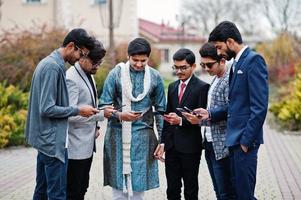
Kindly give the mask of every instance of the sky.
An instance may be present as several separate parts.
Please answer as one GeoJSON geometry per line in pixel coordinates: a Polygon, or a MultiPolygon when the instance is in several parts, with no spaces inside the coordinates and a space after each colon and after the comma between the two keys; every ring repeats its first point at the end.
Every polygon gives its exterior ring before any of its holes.
{"type": "Polygon", "coordinates": [[[181,0],[137,0],[138,6],[138,17],[141,18],[158,23],[161,23],[163,18],[164,23],[168,23],[173,26],[177,26],[176,15],[180,13],[180,8],[181,0]]]}

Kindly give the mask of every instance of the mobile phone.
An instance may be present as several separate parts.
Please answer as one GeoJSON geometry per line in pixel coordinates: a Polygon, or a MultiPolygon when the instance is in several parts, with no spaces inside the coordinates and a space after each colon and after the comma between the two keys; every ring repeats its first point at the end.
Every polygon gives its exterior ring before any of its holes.
{"type": "Polygon", "coordinates": [[[191,113],[193,113],[193,110],[189,109],[188,107],[184,106],[184,110],[186,110],[186,112],[191,113]]]}
{"type": "Polygon", "coordinates": [[[182,112],[187,112],[185,109],[181,108],[176,108],[177,111],[182,112]]]}
{"type": "Polygon", "coordinates": [[[157,110],[153,113],[160,113],[158,114],[163,115],[167,114],[166,111],[159,111],[157,110]]]}
{"type": "Polygon", "coordinates": [[[105,106],[97,108],[97,110],[103,110],[107,107],[105,106]]]}
{"type": "Polygon", "coordinates": [[[121,111],[121,109],[125,106],[127,105],[121,105],[119,106],[114,106],[114,109],[120,111],[121,111]]]}

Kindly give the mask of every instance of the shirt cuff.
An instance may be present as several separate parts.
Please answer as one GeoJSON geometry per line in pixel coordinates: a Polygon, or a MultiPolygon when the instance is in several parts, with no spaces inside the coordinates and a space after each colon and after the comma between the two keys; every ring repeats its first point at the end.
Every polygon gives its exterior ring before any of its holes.
{"type": "Polygon", "coordinates": [[[182,126],[182,117],[180,117],[180,121],[179,126],[182,126]]]}

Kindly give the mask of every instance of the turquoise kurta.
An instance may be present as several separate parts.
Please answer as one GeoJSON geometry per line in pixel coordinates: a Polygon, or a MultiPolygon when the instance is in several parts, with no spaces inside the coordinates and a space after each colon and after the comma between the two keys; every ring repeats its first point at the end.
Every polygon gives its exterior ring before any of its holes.
{"type": "MultiPolygon", "coordinates": [[[[151,84],[149,92],[140,102],[131,102],[131,111],[143,111],[147,109],[150,109],[142,118],[132,123],[131,152],[132,182],[133,191],[140,192],[159,187],[158,164],[153,154],[158,144],[157,138],[154,132],[154,116],[151,107],[154,106],[155,110],[164,111],[166,103],[163,82],[159,74],[155,69],[151,68],[150,70],[151,78],[151,84]]],[[[108,120],[108,124],[104,144],[104,186],[108,185],[116,189],[123,190],[122,161],[122,125],[116,117],[112,117],[108,120]]],[[[122,69],[117,65],[109,74],[105,82],[100,101],[102,106],[112,104],[120,106],[122,102],[122,91],[120,73],[122,69]]],[[[132,95],[136,97],[143,92],[144,71],[136,71],[132,69],[130,71],[130,76],[133,88],[132,95]]],[[[159,115],[155,115],[157,129],[160,136],[163,124],[163,118],[159,115]]]]}

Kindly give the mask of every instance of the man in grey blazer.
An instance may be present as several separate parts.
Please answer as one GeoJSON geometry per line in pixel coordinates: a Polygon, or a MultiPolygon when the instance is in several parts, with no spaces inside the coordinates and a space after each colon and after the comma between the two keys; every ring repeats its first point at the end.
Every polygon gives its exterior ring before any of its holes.
{"type": "MultiPolygon", "coordinates": [[[[68,159],[67,193],[67,199],[74,200],[83,200],[89,184],[89,173],[93,156],[93,150],[95,150],[95,139],[98,135],[98,131],[99,127],[98,122],[104,120],[104,117],[111,117],[113,110],[113,106],[107,106],[97,114],[90,117],[74,116],[69,118],[69,127],[68,131],[69,139],[68,153],[69,161],[68,159]]],[[[90,105],[97,109],[98,104],[97,99],[97,93],[95,83],[92,74],[96,73],[106,52],[103,46],[99,41],[95,40],[94,48],[90,51],[87,57],[81,57],[78,62],[67,70],[66,74],[70,105],[73,106],[90,105]]]]}
{"type": "Polygon", "coordinates": [[[73,106],[69,106],[69,101],[65,73],[65,62],[73,64],[82,57],[88,54],[89,50],[93,48],[94,42],[93,38],[89,36],[85,30],[77,28],[69,32],[65,38],[61,47],[55,50],[48,56],[39,62],[34,72],[31,85],[29,104],[26,126],[25,135],[27,142],[32,146],[38,150],[36,172],[36,185],[33,198],[35,200],[60,200],[66,199],[66,187],[67,167],[68,155],[67,157],[68,137],[67,133],[68,125],[68,117],[79,115],[88,117],[98,112],[98,110],[89,105],[73,106]]]}

